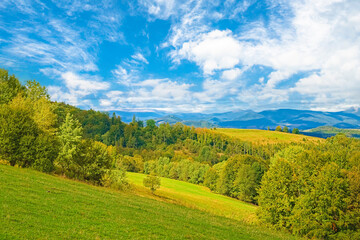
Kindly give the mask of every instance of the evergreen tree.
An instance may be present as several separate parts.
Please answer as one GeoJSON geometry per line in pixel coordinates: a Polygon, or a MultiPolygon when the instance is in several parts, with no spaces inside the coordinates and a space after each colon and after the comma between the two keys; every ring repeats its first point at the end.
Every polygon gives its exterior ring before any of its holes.
{"type": "Polygon", "coordinates": [[[58,134],[58,138],[60,143],[60,148],[58,157],[56,161],[56,166],[61,173],[66,173],[70,171],[73,163],[75,156],[79,150],[79,146],[81,142],[83,131],[82,127],[78,120],[74,120],[71,114],[69,112],[66,117],[65,122],[60,126],[58,134]]]}

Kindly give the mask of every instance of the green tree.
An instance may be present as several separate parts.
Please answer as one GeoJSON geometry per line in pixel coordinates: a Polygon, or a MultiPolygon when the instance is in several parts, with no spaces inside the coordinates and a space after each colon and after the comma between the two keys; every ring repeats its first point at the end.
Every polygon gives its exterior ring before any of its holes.
{"type": "Polygon", "coordinates": [[[295,199],[297,192],[295,186],[297,185],[294,181],[293,176],[294,170],[292,164],[285,160],[281,158],[276,161],[264,175],[261,182],[261,186],[259,190],[259,194],[258,198],[259,208],[258,214],[260,218],[264,221],[274,225],[278,227],[289,227],[289,218],[291,215],[292,210],[295,204],[295,199]]]}
{"type": "Polygon", "coordinates": [[[71,114],[69,112],[66,116],[65,122],[60,126],[58,134],[58,138],[60,143],[60,148],[58,157],[55,163],[56,166],[60,172],[65,174],[71,170],[75,155],[76,155],[79,150],[79,146],[81,142],[83,131],[81,125],[78,120],[74,120],[71,114]]]}
{"type": "Polygon", "coordinates": [[[283,128],[283,132],[288,133],[289,132],[289,128],[286,126],[283,128]]]}
{"type": "Polygon", "coordinates": [[[294,128],[292,131],[293,134],[299,134],[299,129],[298,128],[294,128]]]}
{"type": "Polygon", "coordinates": [[[35,150],[33,147],[33,143],[38,135],[39,134],[39,130],[31,116],[31,112],[29,108],[30,102],[25,99],[20,94],[11,100],[9,104],[5,104],[0,107],[0,154],[2,158],[9,161],[12,166],[17,165],[24,167],[30,167],[34,159],[33,157],[35,150]]]}
{"type": "Polygon", "coordinates": [[[19,93],[24,91],[25,89],[14,75],[9,75],[7,70],[3,69],[0,69],[0,105],[5,104],[9,102],[19,94],[19,93]]]}
{"type": "Polygon", "coordinates": [[[152,194],[153,193],[159,188],[160,188],[161,182],[160,178],[155,175],[150,175],[146,176],[143,180],[143,185],[151,190],[152,194]]]}

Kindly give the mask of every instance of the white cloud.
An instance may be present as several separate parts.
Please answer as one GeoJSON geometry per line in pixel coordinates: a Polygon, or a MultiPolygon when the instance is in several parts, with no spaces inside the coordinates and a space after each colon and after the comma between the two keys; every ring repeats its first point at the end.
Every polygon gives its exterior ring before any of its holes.
{"type": "Polygon", "coordinates": [[[223,31],[215,30],[205,34],[201,35],[197,41],[193,41],[184,43],[178,54],[180,58],[188,59],[193,61],[197,63],[203,70],[205,74],[212,74],[215,70],[232,68],[240,63],[243,50],[243,46],[235,39],[231,36],[231,32],[229,30],[223,31]]]}
{"type": "Polygon", "coordinates": [[[147,64],[149,63],[147,59],[140,53],[137,53],[131,56],[134,60],[147,64]]]}
{"type": "MultiPolygon", "coordinates": [[[[261,21],[249,24],[245,31],[234,33],[229,30],[208,30],[191,39],[183,38],[174,45],[171,56],[176,63],[184,59],[189,60],[197,64],[205,74],[214,74],[219,71],[226,70],[242,66],[249,67],[257,65],[273,68],[273,72],[268,75],[266,84],[260,84],[240,91],[240,98],[257,99],[258,105],[265,104],[269,101],[276,103],[287,102],[291,94],[298,93],[302,95],[304,99],[314,99],[302,102],[309,107],[324,106],[327,110],[356,106],[360,101],[360,87],[359,67],[360,53],[360,19],[359,15],[360,7],[360,2],[352,0],[321,0],[317,1],[306,0],[302,1],[292,1],[272,2],[282,17],[273,14],[270,22],[265,26],[261,21]],[[306,72],[317,72],[300,80],[294,86],[287,89],[279,89],[279,83],[287,80],[295,74],[306,72]],[[281,8],[285,9],[282,13],[281,8]]],[[[207,80],[203,83],[205,89],[214,85],[221,86],[222,81],[216,80],[207,80]]],[[[226,78],[226,71],[221,75],[226,78]]]]}
{"type": "Polygon", "coordinates": [[[131,83],[129,90],[125,92],[119,91],[112,91],[105,95],[108,97],[101,100],[101,105],[109,109],[153,109],[169,111],[183,110],[191,108],[193,98],[192,98],[190,89],[192,86],[191,84],[181,83],[167,79],[147,79],[147,80],[131,83]]]}
{"type": "Polygon", "coordinates": [[[234,69],[227,70],[222,72],[222,78],[225,79],[232,81],[237,79],[242,73],[243,71],[238,68],[234,68],[234,69]]]}
{"type": "Polygon", "coordinates": [[[139,3],[141,6],[145,8],[150,16],[152,16],[156,18],[165,20],[167,19],[174,13],[176,5],[176,1],[174,0],[140,0],[139,3]]]}
{"type": "Polygon", "coordinates": [[[61,76],[70,92],[76,93],[77,95],[84,96],[94,93],[101,90],[105,90],[109,89],[110,85],[108,82],[102,82],[97,79],[88,79],[91,78],[95,78],[92,76],[81,76],[72,72],[66,72],[61,75],[61,76]]]}
{"type": "Polygon", "coordinates": [[[111,71],[113,75],[119,84],[122,84],[128,86],[134,81],[136,81],[138,78],[137,73],[139,73],[135,70],[134,69],[126,70],[123,66],[119,65],[118,64],[117,68],[111,71]]]}
{"type": "MultiPolygon", "coordinates": [[[[110,89],[110,84],[107,82],[100,81],[99,77],[87,75],[80,75],[73,72],[66,72],[60,74],[61,78],[64,83],[63,87],[52,85],[48,87],[48,91],[53,101],[65,102],[77,106],[83,106],[89,108],[95,108],[91,100],[87,99],[89,95],[96,95],[100,92],[110,89]]],[[[59,74],[57,71],[55,74],[59,74]]],[[[48,74],[54,74],[53,72],[48,74]]]]}

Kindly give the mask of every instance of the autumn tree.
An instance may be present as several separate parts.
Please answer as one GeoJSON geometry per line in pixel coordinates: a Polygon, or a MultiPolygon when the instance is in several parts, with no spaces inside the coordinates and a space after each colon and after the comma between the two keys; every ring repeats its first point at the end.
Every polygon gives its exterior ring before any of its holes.
{"type": "Polygon", "coordinates": [[[282,132],[282,130],[281,126],[277,126],[275,130],[276,131],[282,132]]]}

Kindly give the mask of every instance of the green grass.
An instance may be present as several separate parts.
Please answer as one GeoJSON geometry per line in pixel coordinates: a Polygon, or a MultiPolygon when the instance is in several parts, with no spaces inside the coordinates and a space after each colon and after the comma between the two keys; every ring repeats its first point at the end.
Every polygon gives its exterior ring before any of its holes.
{"type": "Polygon", "coordinates": [[[0,239],[293,239],[293,237],[261,228],[257,226],[250,226],[235,220],[210,214],[206,212],[170,203],[136,195],[132,193],[126,193],[73,181],[27,169],[21,169],[8,166],[0,165],[0,239]]]}
{"type": "Polygon", "coordinates": [[[245,203],[236,199],[213,193],[206,187],[167,178],[161,178],[161,188],[155,191],[155,196],[150,193],[150,191],[146,192],[140,189],[143,188],[143,179],[147,176],[144,174],[128,172],[127,174],[129,181],[137,186],[137,192],[153,196],[153,198],[164,199],[164,201],[173,202],[177,203],[177,204],[208,212],[212,214],[222,216],[243,222],[255,224],[258,222],[255,213],[257,207],[251,204],[245,203]]]}
{"type": "Polygon", "coordinates": [[[314,137],[307,136],[299,134],[286,133],[282,132],[274,131],[261,130],[249,129],[241,129],[221,128],[217,128],[215,131],[229,136],[241,139],[241,140],[251,142],[257,144],[271,144],[276,143],[309,142],[315,142],[323,141],[323,139],[314,137]]]}
{"type": "Polygon", "coordinates": [[[328,134],[332,134],[336,135],[337,134],[342,133],[349,137],[353,137],[353,135],[357,137],[360,136],[360,129],[344,129],[328,126],[321,126],[319,127],[303,131],[305,132],[320,133],[328,134]]]}

